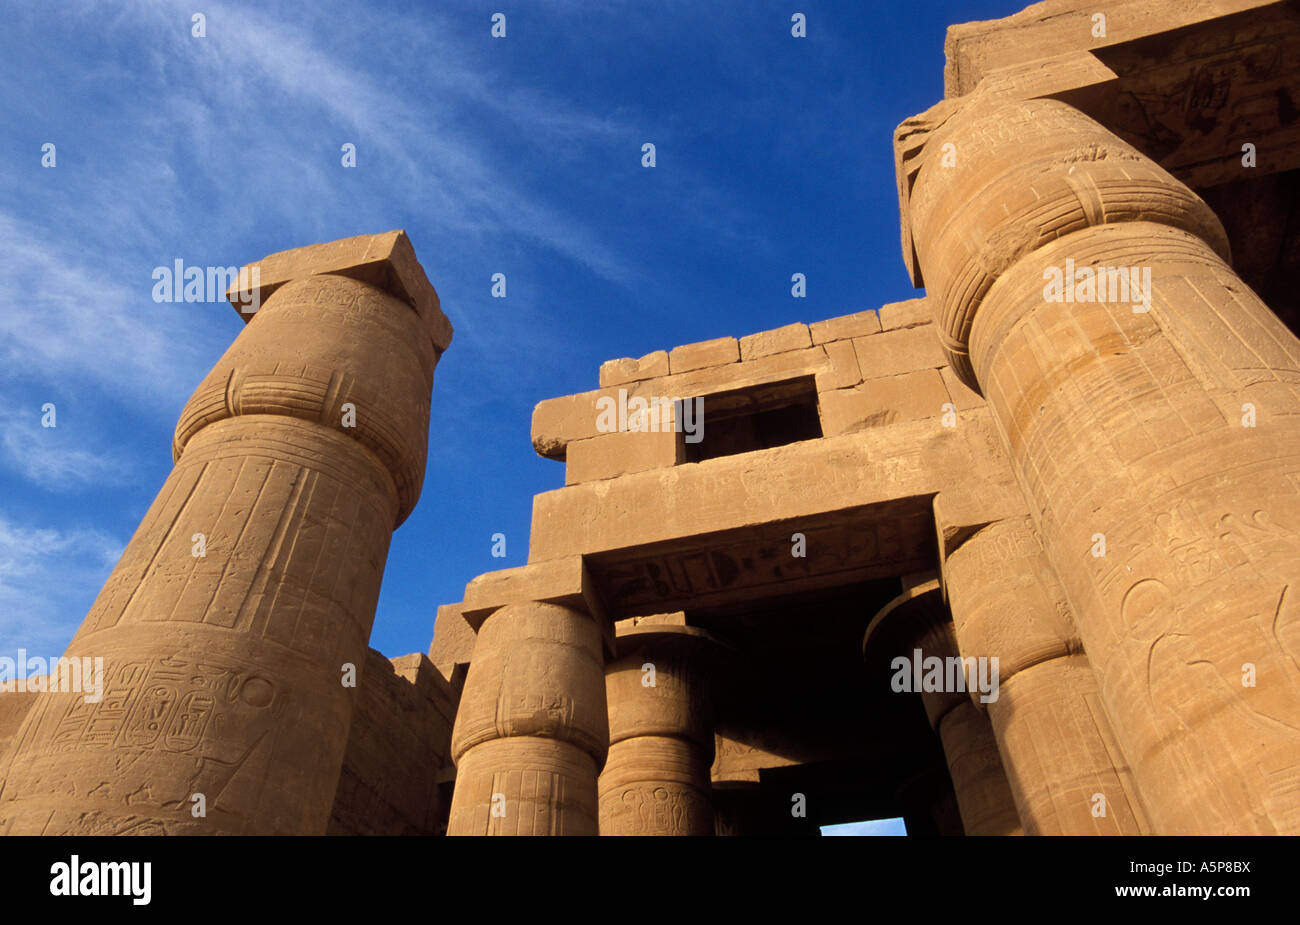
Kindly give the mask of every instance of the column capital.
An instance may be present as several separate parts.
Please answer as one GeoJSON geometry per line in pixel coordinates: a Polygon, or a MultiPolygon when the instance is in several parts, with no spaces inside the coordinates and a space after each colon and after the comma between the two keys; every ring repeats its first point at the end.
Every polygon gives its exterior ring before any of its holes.
{"type": "Polygon", "coordinates": [[[240,276],[227,290],[226,297],[248,323],[256,313],[246,311],[249,294],[253,296],[252,305],[261,306],[279,288],[289,282],[319,275],[343,276],[371,285],[410,305],[424,323],[434,344],[440,352],[447,350],[453,335],[451,324],[441,309],[439,297],[420,264],[405,230],[396,230],[377,234],[357,236],[273,253],[242,268],[240,276]]]}
{"type": "MultiPolygon", "coordinates": [[[[871,620],[863,638],[863,655],[869,674],[874,677],[887,677],[895,658],[904,657],[910,660],[916,649],[920,649],[924,658],[948,659],[959,655],[949,612],[943,599],[937,574],[932,571],[902,577],[903,593],[888,602],[871,620]]],[[[967,698],[965,693],[947,690],[937,691],[913,691],[920,694],[932,728],[937,730],[943,717],[967,698]]]]}
{"type": "MultiPolygon", "coordinates": [[[[1142,222],[1166,226],[1196,237],[1228,263],[1231,255],[1225,230],[1210,208],[1186,186],[1118,136],[1073,106],[1052,98],[1019,100],[991,94],[974,94],[957,108],[952,100],[936,108],[936,122],[923,143],[927,153],[913,157],[909,171],[906,223],[925,280],[940,339],[954,371],[965,383],[983,394],[970,353],[971,330],[976,316],[997,281],[1027,256],[1081,231],[1106,225],[1142,222]]],[[[1041,277],[1031,292],[1042,292],[1041,277]]]]}

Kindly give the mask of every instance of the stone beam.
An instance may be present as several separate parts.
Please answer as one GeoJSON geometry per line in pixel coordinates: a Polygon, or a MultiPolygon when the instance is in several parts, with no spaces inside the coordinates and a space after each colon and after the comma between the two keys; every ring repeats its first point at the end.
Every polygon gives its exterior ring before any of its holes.
{"type": "Polygon", "coordinates": [[[230,286],[226,296],[247,324],[255,314],[244,309],[249,293],[255,296],[255,304],[263,305],[275,291],[288,282],[321,275],[334,275],[354,279],[389,293],[412,307],[425,325],[434,344],[440,352],[448,349],[453,333],[450,322],[442,312],[439,297],[427,277],[405,232],[395,230],[386,233],[357,236],[275,253],[244,267],[238,280],[230,286]]]}
{"type": "Polygon", "coordinates": [[[1102,0],[1084,3],[1077,0],[1050,0],[1033,4],[1006,18],[949,25],[945,42],[945,98],[968,95],[991,71],[1083,49],[1098,50],[1236,13],[1285,5],[1275,0],[1102,0]],[[1105,16],[1105,35],[1094,35],[1097,14],[1105,16]]]}
{"type": "Polygon", "coordinates": [[[536,562],[575,554],[592,555],[660,543],[688,542],[690,538],[823,515],[934,494],[944,490],[974,492],[987,496],[1018,491],[984,409],[962,412],[955,427],[943,427],[939,418],[896,424],[847,435],[804,442],[662,470],[630,474],[614,480],[567,487],[535,496],[530,543],[530,558],[536,562]]]}
{"type": "Polygon", "coordinates": [[[606,609],[582,556],[568,556],[508,569],[485,573],[474,578],[466,587],[461,613],[464,619],[477,632],[486,618],[494,611],[505,606],[536,601],[584,609],[603,625],[608,623],[606,609]]]}

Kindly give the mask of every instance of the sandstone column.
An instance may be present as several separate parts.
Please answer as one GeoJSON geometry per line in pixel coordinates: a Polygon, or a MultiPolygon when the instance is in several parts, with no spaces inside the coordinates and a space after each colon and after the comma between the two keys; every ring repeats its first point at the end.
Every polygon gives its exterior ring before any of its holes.
{"type": "MultiPolygon", "coordinates": [[[[934,690],[926,688],[919,692],[932,727],[940,737],[964,830],[967,835],[1022,835],[1021,825],[988,719],[975,708],[969,695],[959,690],[934,690]]],[[[863,644],[874,677],[888,678],[890,673],[883,669],[899,656],[912,663],[918,650],[922,659],[933,658],[944,660],[958,656],[950,620],[942,601],[938,580],[929,575],[904,577],[904,593],[887,604],[870,622],[863,644]]]]}
{"type": "Polygon", "coordinates": [[[714,835],[710,770],[713,758],[714,739],[708,687],[708,671],[713,643],[704,631],[682,625],[648,625],[621,630],[617,639],[618,657],[606,667],[605,675],[609,714],[610,753],[598,783],[600,830],[602,835],[714,835]]]}
{"type": "MultiPolygon", "coordinates": [[[[953,367],[987,397],[1055,572],[1063,583],[1122,751],[1129,757],[1154,831],[1162,833],[1300,834],[1300,454],[1300,343],[1232,271],[1223,227],[1204,202],[1138,151],[1063,102],[1009,100],[976,95],[936,107],[914,184],[905,193],[905,216],[953,367]],[[1134,272],[1146,293],[1124,299],[1119,282],[1134,272]],[[1069,273],[1070,299],[1049,287],[1069,273]]],[[[915,140],[924,117],[900,129],[900,146],[915,140]]]]}
{"type": "Polygon", "coordinates": [[[452,331],[404,233],[392,232],[277,253],[258,263],[260,308],[183,409],[173,442],[176,464],[66,653],[104,659],[106,691],[98,704],[78,694],[42,695],[24,724],[0,798],[0,831],[15,833],[318,833],[325,830],[348,736],[354,689],[343,686],[344,664],[363,666],[390,535],[415,505],[423,479],[432,373],[452,331]]]}
{"type": "Polygon", "coordinates": [[[995,733],[1013,795],[1027,835],[1144,834],[1149,831],[1132,776],[1116,742],[1064,596],[1046,560],[1029,517],[989,524],[952,551],[944,564],[944,578],[958,646],[965,657],[998,658],[999,696],[984,706],[995,733]]]}
{"type": "Polygon", "coordinates": [[[604,677],[603,633],[597,619],[574,607],[550,603],[512,603],[491,612],[479,630],[452,735],[452,757],[458,768],[448,824],[448,835],[598,835],[597,776],[605,761],[609,740],[604,677]]]}

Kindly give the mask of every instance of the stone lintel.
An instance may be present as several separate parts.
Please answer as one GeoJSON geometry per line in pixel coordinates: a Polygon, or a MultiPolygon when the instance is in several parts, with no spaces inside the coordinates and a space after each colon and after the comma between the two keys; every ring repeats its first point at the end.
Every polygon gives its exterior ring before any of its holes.
{"type": "Polygon", "coordinates": [[[1097,50],[1249,10],[1284,5],[1274,0],[1152,0],[1140,4],[1126,0],[1047,0],[1031,5],[1005,18],[949,25],[946,36],[945,96],[951,98],[971,93],[992,71],[1078,50],[1097,50]],[[1097,14],[1105,15],[1105,36],[1094,36],[1097,14]]]}
{"type": "MultiPolygon", "coordinates": [[[[426,325],[436,347],[442,352],[449,346],[453,334],[451,324],[441,309],[439,297],[420,264],[405,231],[395,230],[379,234],[357,236],[274,253],[246,266],[246,270],[257,269],[258,275],[253,291],[256,296],[256,305],[262,305],[279,287],[291,281],[324,274],[344,276],[372,285],[411,305],[426,325]]],[[[247,276],[241,271],[243,282],[235,280],[225,295],[247,323],[255,313],[244,311],[247,276]]]]}
{"type": "Polygon", "coordinates": [[[570,607],[590,614],[602,628],[608,649],[613,652],[613,626],[582,556],[575,555],[532,563],[522,566],[485,573],[474,578],[466,587],[462,615],[477,634],[488,617],[497,610],[508,605],[542,602],[570,607]]]}
{"type": "Polygon", "coordinates": [[[693,537],[921,497],[947,490],[986,495],[991,502],[1001,493],[1018,492],[1011,469],[998,450],[998,439],[985,408],[961,414],[956,427],[944,427],[939,418],[893,424],[842,436],[802,442],[680,466],[625,475],[609,481],[576,485],[535,495],[529,551],[540,561],[564,555],[607,553],[657,543],[677,543],[693,537]],[[637,511],[637,517],[609,516],[609,511],[637,511]]]}
{"type": "Polygon", "coordinates": [[[1118,88],[1119,76],[1092,52],[1080,50],[1061,54],[1055,57],[1010,66],[990,74],[981,85],[976,95],[981,98],[1001,97],[1014,100],[1053,98],[1068,102],[1086,112],[1095,112],[1118,88]]]}
{"type": "Polygon", "coordinates": [[[619,637],[630,634],[638,628],[658,628],[662,627],[677,628],[683,628],[687,626],[686,615],[684,611],[669,612],[632,617],[624,619],[620,619],[615,622],[615,636],[619,637]]]}
{"type": "Polygon", "coordinates": [[[633,654],[648,644],[681,646],[685,649],[711,654],[730,648],[704,629],[687,625],[684,611],[671,614],[632,618],[616,621],[615,626],[615,657],[623,657],[633,654]],[[672,618],[675,622],[659,621],[656,617],[672,618]]]}
{"type": "Polygon", "coordinates": [[[1005,519],[1028,516],[1029,510],[1020,492],[1005,491],[989,493],[946,491],[934,497],[934,508],[940,565],[975,532],[990,524],[1005,519]]]}
{"type": "Polygon", "coordinates": [[[888,425],[838,437],[830,437],[560,489],[535,496],[529,550],[540,560],[582,554],[611,615],[615,619],[687,608],[737,606],[777,594],[792,594],[936,567],[933,499],[941,491],[999,510],[1024,504],[986,407],[961,413],[954,426],[945,427],[939,418],[888,425]],[[802,534],[807,556],[790,557],[795,534],[802,534]],[[609,516],[611,511],[637,511],[637,517],[609,516]],[[657,579],[666,573],[682,577],[671,584],[657,579]]]}
{"type": "Polygon", "coordinates": [[[714,759],[709,774],[715,788],[730,789],[759,785],[764,770],[801,765],[830,757],[812,753],[805,744],[784,740],[777,730],[764,730],[763,739],[742,740],[733,730],[717,730],[715,734],[714,759]]]}

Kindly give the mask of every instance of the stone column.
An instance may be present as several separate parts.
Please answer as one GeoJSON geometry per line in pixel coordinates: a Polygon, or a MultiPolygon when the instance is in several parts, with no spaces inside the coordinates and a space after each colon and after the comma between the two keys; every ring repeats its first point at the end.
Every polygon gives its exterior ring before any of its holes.
{"type": "Polygon", "coordinates": [[[458,767],[448,826],[448,835],[598,835],[597,776],[605,761],[609,741],[604,676],[603,631],[597,620],[575,607],[549,603],[513,603],[492,611],[479,629],[452,735],[452,756],[458,767]]]}
{"type": "Polygon", "coordinates": [[[66,652],[67,656],[103,657],[105,690],[99,703],[77,694],[42,695],[26,721],[0,799],[0,831],[12,833],[325,833],[346,745],[355,690],[344,686],[345,665],[363,666],[391,532],[415,506],[423,479],[432,377],[452,332],[403,232],[393,232],[282,252],[258,263],[260,309],[184,407],[174,438],[175,467],[66,652]]]}
{"type": "MultiPolygon", "coordinates": [[[[929,722],[940,738],[964,830],[966,835],[1015,835],[1024,834],[988,720],[974,705],[963,689],[934,689],[927,684],[920,692],[929,722]]],[[[958,652],[950,621],[939,590],[939,582],[931,574],[904,577],[904,593],[887,604],[872,620],[862,644],[874,677],[890,678],[894,659],[901,658],[908,663],[905,691],[914,693],[912,665],[916,658],[945,660],[957,658],[958,652]]]]}
{"type": "Polygon", "coordinates": [[[652,625],[621,628],[617,639],[618,657],[606,666],[605,675],[609,714],[610,750],[598,783],[601,835],[714,835],[710,771],[715,746],[707,678],[713,642],[705,631],[685,626],[652,625]]]}
{"type": "Polygon", "coordinates": [[[1026,517],[992,523],[951,551],[944,565],[944,581],[959,648],[965,657],[998,659],[999,696],[984,705],[995,733],[1013,795],[1027,835],[1146,834],[1149,830],[1130,770],[1119,749],[1063,594],[1044,556],[1031,521],[1026,517]]]}
{"type": "Polygon", "coordinates": [[[905,206],[922,274],[953,366],[987,398],[1055,572],[1065,587],[1105,705],[1157,833],[1298,834],[1300,828],[1300,526],[1300,343],[1228,266],[1228,244],[1220,223],[1203,201],[1142,154],[1070,106],[1054,100],[1011,101],[977,94],[939,107],[905,206]],[[1140,287],[1125,298],[1122,280],[1140,287]]]}

